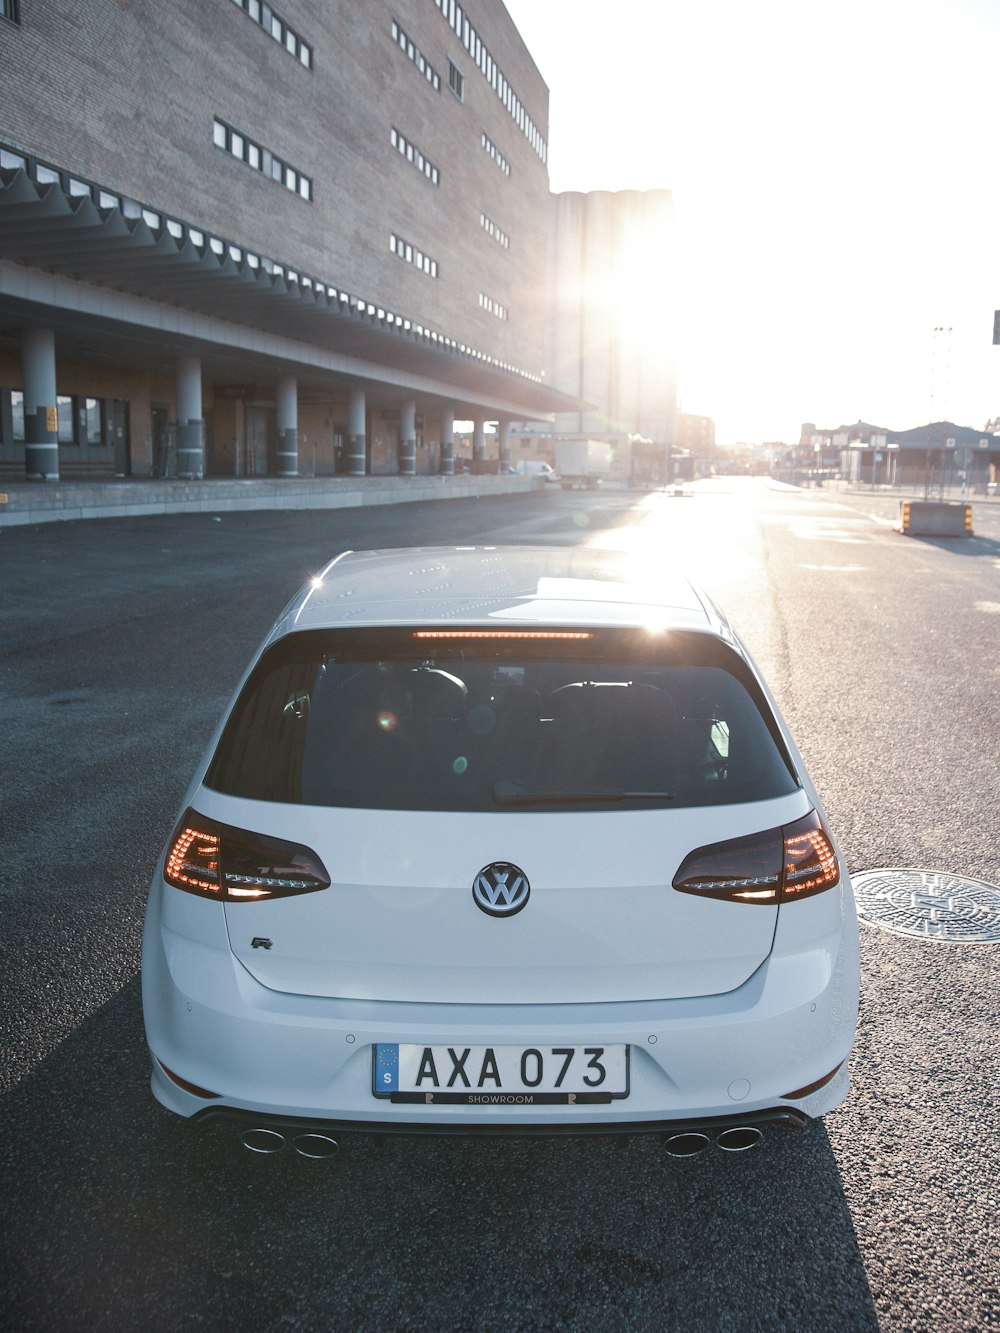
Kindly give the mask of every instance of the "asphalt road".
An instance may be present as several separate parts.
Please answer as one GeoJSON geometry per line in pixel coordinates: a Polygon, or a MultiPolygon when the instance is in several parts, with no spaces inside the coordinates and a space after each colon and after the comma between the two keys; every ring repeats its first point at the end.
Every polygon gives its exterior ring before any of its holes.
{"type": "Polygon", "coordinates": [[[973,540],[925,542],[893,533],[891,498],[778,490],[745,480],[697,487],[691,496],[571,493],[347,511],[174,517],[56,524],[0,532],[0,658],[4,778],[0,817],[0,955],[5,1001],[0,1012],[0,1327],[7,1329],[665,1329],[698,1330],[992,1329],[1000,1327],[998,946],[924,942],[863,928],[863,998],[851,1097],[839,1111],[806,1131],[774,1130],[754,1152],[670,1160],[656,1138],[506,1141],[352,1138],[330,1162],[248,1155],[230,1129],[190,1129],[151,1100],[138,987],[139,938],[148,878],[199,751],[254,645],[298,583],[345,547],[452,542],[595,542],[629,549],[644,566],[679,557],[728,611],[764,670],[803,751],[852,870],[922,866],[1000,883],[1000,650],[1000,505],[982,505],[973,540]]]}

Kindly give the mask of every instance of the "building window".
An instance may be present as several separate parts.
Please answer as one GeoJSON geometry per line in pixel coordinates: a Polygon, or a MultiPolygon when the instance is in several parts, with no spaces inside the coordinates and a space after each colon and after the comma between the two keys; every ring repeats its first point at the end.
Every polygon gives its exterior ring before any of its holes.
{"type": "Polygon", "coordinates": [[[505,175],[509,176],[511,169],[509,163],[501,152],[487,135],[484,132],[481,136],[481,142],[484,149],[492,158],[505,175]]]}
{"type": "Polygon", "coordinates": [[[18,0],[0,0],[0,17],[4,18],[15,23],[20,23],[19,5],[18,0]]]}
{"type": "Polygon", "coordinates": [[[74,426],[73,398],[66,396],[57,396],[58,443],[63,444],[76,444],[78,441],[74,426]]]}
{"type": "Polygon", "coordinates": [[[509,319],[509,312],[506,307],[494,299],[480,292],[479,297],[479,303],[480,307],[496,317],[503,320],[509,319]]]}
{"type": "Polygon", "coordinates": [[[313,184],[312,179],[217,118],[214,122],[213,135],[214,144],[304,199],[311,202],[313,198],[313,184]]]}
{"type": "Polygon", "coordinates": [[[433,163],[396,129],[392,128],[390,134],[390,141],[393,147],[436,186],[440,184],[439,170],[433,163]]]}
{"type": "Polygon", "coordinates": [[[481,225],[494,240],[505,249],[509,249],[510,243],[509,236],[494,222],[486,214],[481,214],[480,220],[481,225]]]}
{"type": "Polygon", "coordinates": [[[234,0],[242,10],[305,68],[313,69],[313,48],[307,43],[280,17],[263,0],[234,0]]]}
{"type": "Polygon", "coordinates": [[[411,39],[394,19],[391,25],[393,39],[436,91],[440,91],[440,76],[411,39]]]}
{"type": "Polygon", "coordinates": [[[23,393],[15,390],[0,390],[0,444],[9,445],[24,442],[24,424],[23,393]]]}
{"type": "Polygon", "coordinates": [[[463,100],[464,94],[464,77],[452,61],[449,59],[448,64],[449,68],[448,77],[449,86],[451,90],[459,100],[463,100]]]}
{"type": "Polygon", "coordinates": [[[419,248],[395,234],[391,234],[389,244],[390,252],[402,260],[415,266],[432,278],[438,278],[438,265],[437,261],[424,254],[419,248]]]}
{"type": "Polygon", "coordinates": [[[101,404],[99,400],[92,398],[85,398],[80,400],[81,441],[88,445],[100,445],[104,443],[101,404]]]}

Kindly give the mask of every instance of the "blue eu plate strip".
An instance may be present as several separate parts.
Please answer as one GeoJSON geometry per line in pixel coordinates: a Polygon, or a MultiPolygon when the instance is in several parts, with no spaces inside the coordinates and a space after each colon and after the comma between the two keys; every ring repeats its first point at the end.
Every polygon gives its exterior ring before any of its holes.
{"type": "Polygon", "coordinates": [[[374,1089],[375,1093],[394,1093],[398,1091],[398,1044],[375,1044],[374,1089]]]}

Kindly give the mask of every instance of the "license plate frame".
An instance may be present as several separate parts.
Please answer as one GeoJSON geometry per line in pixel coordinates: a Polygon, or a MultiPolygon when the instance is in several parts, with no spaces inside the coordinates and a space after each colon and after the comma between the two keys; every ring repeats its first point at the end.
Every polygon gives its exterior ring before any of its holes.
{"type": "Polygon", "coordinates": [[[372,1048],[372,1090],[374,1097],[397,1104],[489,1106],[598,1105],[628,1098],[630,1087],[630,1046],[624,1043],[547,1045],[412,1043],[373,1043],[372,1048]]]}

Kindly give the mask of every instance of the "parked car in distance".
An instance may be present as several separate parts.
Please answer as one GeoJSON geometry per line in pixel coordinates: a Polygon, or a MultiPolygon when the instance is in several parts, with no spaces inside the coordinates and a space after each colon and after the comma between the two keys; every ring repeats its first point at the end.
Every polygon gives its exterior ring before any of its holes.
{"type": "Polygon", "coordinates": [[[585,548],[479,548],[344,552],[293,598],[257,650],[193,777],[152,879],[143,940],[142,991],[155,1097],[181,1117],[238,1121],[248,1146],[263,1150],[291,1143],[307,1156],[348,1130],[527,1133],[660,1132],[670,1153],[751,1146],[770,1122],[802,1126],[834,1109],[847,1094],[859,988],[858,935],[851,885],[816,792],[772,697],[729,623],[703,594],[672,570],[637,572],[625,555],[585,548]]]}
{"type": "Polygon", "coordinates": [[[548,462],[537,460],[519,460],[513,470],[519,475],[539,478],[546,482],[559,483],[560,478],[548,462]]]}

